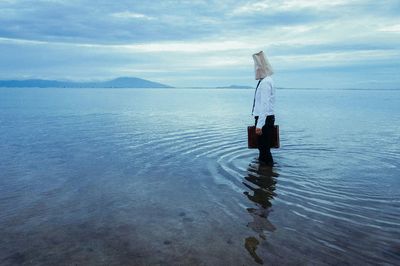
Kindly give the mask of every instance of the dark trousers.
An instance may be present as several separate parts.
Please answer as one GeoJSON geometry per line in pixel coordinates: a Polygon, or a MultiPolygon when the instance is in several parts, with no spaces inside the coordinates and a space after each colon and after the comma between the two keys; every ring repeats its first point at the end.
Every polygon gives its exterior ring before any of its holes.
{"type": "MultiPolygon", "coordinates": [[[[258,138],[259,160],[262,162],[272,166],[273,164],[273,158],[270,149],[272,141],[272,137],[275,119],[275,115],[271,115],[266,117],[265,125],[263,126],[262,131],[262,135],[257,137],[258,138]]],[[[255,124],[257,124],[258,118],[256,115],[255,120],[255,124]]]]}

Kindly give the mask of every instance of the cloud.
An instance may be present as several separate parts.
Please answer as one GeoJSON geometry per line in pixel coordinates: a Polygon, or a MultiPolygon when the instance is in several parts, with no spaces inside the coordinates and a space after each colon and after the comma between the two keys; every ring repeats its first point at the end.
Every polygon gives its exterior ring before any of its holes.
{"type": "Polygon", "coordinates": [[[380,28],[377,30],[384,32],[396,33],[400,33],[400,24],[397,24],[393,25],[388,25],[380,28]]]}
{"type": "Polygon", "coordinates": [[[317,1],[299,0],[279,0],[271,1],[265,0],[263,1],[250,2],[243,5],[239,6],[232,11],[232,15],[246,15],[256,13],[262,13],[266,12],[270,14],[278,12],[297,11],[302,11],[305,9],[311,10],[318,11],[339,6],[343,6],[348,4],[350,2],[343,0],[321,0],[317,1]]]}
{"type": "Polygon", "coordinates": [[[398,66],[394,61],[400,59],[399,19],[400,5],[397,0],[385,0],[377,2],[371,0],[291,1],[287,0],[271,1],[217,0],[201,1],[178,1],[170,0],[153,2],[121,0],[116,2],[97,0],[95,5],[89,0],[51,1],[38,0],[33,3],[27,0],[11,1],[0,1],[0,68],[1,78],[30,76],[60,78],[100,79],[122,75],[132,75],[169,83],[176,86],[230,85],[233,80],[241,84],[253,84],[251,54],[264,49],[275,69],[278,84],[296,83],[303,85],[313,79],[328,80],[328,75],[321,75],[319,69],[338,73],[337,68],[346,69],[346,77],[341,87],[350,82],[360,84],[363,74],[371,74],[370,66],[385,68],[388,74],[394,72],[398,66]],[[302,77],[293,73],[305,73],[302,77]]]}
{"type": "Polygon", "coordinates": [[[112,13],[111,16],[116,18],[123,19],[132,19],[147,20],[151,20],[155,19],[155,17],[144,15],[146,14],[136,13],[137,12],[123,11],[125,12],[120,12],[112,13]]]}

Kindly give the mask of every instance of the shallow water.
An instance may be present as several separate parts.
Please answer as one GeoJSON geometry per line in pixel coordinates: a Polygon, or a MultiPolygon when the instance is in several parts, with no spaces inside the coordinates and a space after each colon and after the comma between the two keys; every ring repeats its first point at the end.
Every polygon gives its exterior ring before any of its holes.
{"type": "Polygon", "coordinates": [[[246,149],[246,127],[254,122],[250,115],[253,90],[173,89],[0,89],[0,265],[278,265],[397,264],[400,259],[400,91],[326,90],[278,90],[276,121],[281,127],[281,148],[273,151],[276,164],[272,170],[257,163],[257,151],[246,149]]]}

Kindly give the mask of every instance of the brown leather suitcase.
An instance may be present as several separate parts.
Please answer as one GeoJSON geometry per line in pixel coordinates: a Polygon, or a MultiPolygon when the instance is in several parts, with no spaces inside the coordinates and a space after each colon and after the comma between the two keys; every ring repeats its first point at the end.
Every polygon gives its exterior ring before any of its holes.
{"type": "Polygon", "coordinates": [[[279,129],[279,125],[275,125],[274,127],[272,140],[271,147],[272,148],[280,148],[280,138],[279,129]]]}
{"type": "Polygon", "coordinates": [[[256,127],[254,126],[249,126],[247,127],[248,139],[248,147],[249,149],[253,149],[258,148],[258,137],[255,131],[256,127]]]}
{"type": "MultiPolygon", "coordinates": [[[[247,130],[248,134],[248,147],[249,149],[253,149],[258,148],[258,136],[255,131],[257,127],[253,126],[248,126],[247,130]]],[[[271,147],[272,148],[279,148],[280,146],[279,129],[279,125],[275,125],[274,127],[272,140],[271,147]]]]}

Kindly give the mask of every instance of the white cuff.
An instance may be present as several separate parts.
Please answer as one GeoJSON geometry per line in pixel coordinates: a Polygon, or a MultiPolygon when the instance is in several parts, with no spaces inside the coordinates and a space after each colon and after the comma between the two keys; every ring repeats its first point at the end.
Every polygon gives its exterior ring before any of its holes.
{"type": "Polygon", "coordinates": [[[265,124],[266,116],[264,115],[260,116],[259,115],[257,122],[256,128],[262,128],[265,124]]]}

